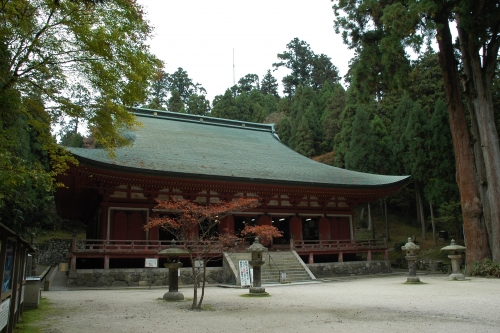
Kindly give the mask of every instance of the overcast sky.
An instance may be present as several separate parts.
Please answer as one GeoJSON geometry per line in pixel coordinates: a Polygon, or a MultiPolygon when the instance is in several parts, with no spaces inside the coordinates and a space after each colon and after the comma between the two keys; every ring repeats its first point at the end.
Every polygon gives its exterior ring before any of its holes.
{"type": "MultiPolygon", "coordinates": [[[[165,62],[165,71],[172,74],[179,66],[187,71],[192,80],[201,84],[207,91],[207,96],[211,102],[215,96],[224,93],[226,89],[233,85],[233,48],[234,50],[235,78],[236,82],[246,74],[257,74],[261,80],[268,69],[273,69],[271,64],[278,61],[277,54],[286,50],[286,44],[296,37],[307,42],[315,54],[324,53],[330,57],[342,76],[346,74],[349,61],[354,53],[343,44],[340,35],[335,34],[333,27],[334,17],[331,0],[255,0],[251,1],[227,0],[138,0],[145,8],[147,19],[154,28],[154,38],[150,42],[152,53],[165,62]]],[[[288,73],[283,69],[272,73],[279,82],[288,73]]]]}

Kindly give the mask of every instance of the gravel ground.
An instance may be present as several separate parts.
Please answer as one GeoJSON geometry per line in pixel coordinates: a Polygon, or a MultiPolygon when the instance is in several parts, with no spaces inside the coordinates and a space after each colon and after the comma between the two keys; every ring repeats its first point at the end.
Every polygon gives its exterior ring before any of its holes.
{"type": "MultiPolygon", "coordinates": [[[[161,298],[167,289],[124,289],[76,290],[44,292],[43,296],[49,299],[57,310],[55,315],[46,318],[40,325],[48,333],[103,332],[107,333],[140,332],[328,332],[500,332],[500,279],[469,278],[465,281],[449,281],[445,275],[420,275],[423,284],[414,285],[404,284],[407,278],[402,275],[390,275],[361,278],[334,279],[320,283],[271,286],[264,286],[271,297],[261,298],[239,297],[248,293],[248,289],[226,288],[211,286],[206,288],[203,311],[188,311],[191,302],[166,302],[161,298]]],[[[179,290],[187,298],[192,297],[192,288],[184,287],[179,290]]]]}

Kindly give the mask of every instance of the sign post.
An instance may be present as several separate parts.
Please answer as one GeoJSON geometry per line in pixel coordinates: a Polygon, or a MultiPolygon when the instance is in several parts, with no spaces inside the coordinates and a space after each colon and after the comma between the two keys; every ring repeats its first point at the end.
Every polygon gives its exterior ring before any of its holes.
{"type": "Polygon", "coordinates": [[[250,273],[249,264],[248,260],[241,260],[239,261],[239,265],[240,283],[242,288],[247,286],[251,286],[250,273]]]}

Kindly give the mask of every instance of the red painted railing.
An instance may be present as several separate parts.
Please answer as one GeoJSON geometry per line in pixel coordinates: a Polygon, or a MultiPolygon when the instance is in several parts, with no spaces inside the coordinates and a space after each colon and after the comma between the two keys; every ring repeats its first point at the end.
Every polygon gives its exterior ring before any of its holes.
{"type": "Polygon", "coordinates": [[[386,240],[360,240],[356,241],[348,240],[294,240],[291,246],[294,249],[299,252],[306,251],[328,251],[335,250],[339,251],[358,250],[383,249],[387,248],[386,240]]]}
{"type": "MultiPolygon", "coordinates": [[[[89,239],[85,240],[77,240],[73,252],[111,253],[142,252],[155,253],[156,255],[159,251],[172,247],[172,241],[144,240],[108,240],[89,239]]],[[[299,252],[330,251],[368,250],[373,249],[384,249],[388,247],[384,240],[360,240],[356,241],[346,240],[295,240],[290,243],[290,248],[299,252]]],[[[200,245],[198,242],[190,241],[175,243],[179,248],[197,246],[199,251],[204,247],[209,248],[213,251],[216,251],[223,248],[219,243],[215,242],[205,245],[200,245]]]]}
{"type": "MultiPolygon", "coordinates": [[[[172,241],[139,240],[106,240],[88,239],[86,240],[77,240],[75,248],[72,252],[81,252],[108,253],[113,252],[117,253],[134,252],[148,252],[157,254],[160,251],[172,247],[172,241]]],[[[214,242],[204,245],[194,241],[190,242],[189,241],[181,242],[177,241],[176,246],[180,248],[191,247],[196,246],[198,251],[205,247],[216,251],[220,246],[219,242],[214,242]]]]}

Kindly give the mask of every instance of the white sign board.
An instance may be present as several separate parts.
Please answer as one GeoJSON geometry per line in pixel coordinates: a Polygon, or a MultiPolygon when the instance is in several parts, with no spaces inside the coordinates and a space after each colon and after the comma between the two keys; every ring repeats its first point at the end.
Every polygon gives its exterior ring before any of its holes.
{"type": "Polygon", "coordinates": [[[10,308],[10,304],[11,298],[8,298],[0,304],[0,330],[2,330],[8,323],[10,308]]]}
{"type": "Polygon", "coordinates": [[[240,260],[239,263],[239,270],[241,286],[247,286],[251,285],[250,274],[249,264],[247,260],[240,260]]]}
{"type": "Polygon", "coordinates": [[[145,267],[155,268],[158,267],[158,259],[154,258],[146,258],[145,261],[145,267]]]}

